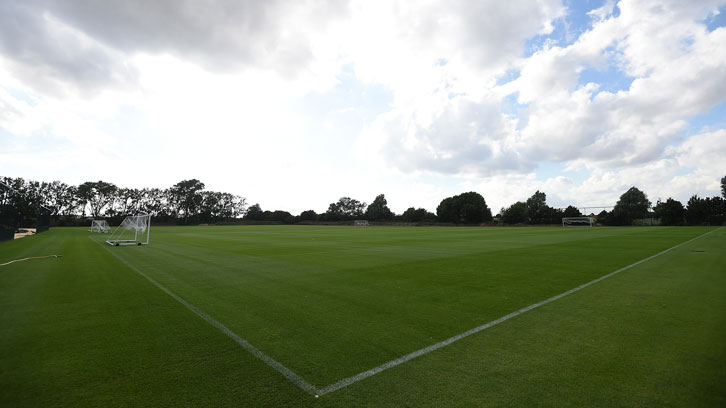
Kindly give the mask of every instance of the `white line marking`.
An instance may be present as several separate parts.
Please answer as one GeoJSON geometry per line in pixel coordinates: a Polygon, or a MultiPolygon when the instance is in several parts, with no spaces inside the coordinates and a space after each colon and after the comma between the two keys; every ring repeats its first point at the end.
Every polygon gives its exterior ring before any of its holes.
{"type": "Polygon", "coordinates": [[[93,241],[110,253],[126,265],[207,322],[221,331],[236,342],[246,350],[276,370],[293,383],[316,398],[335,391],[421,356],[446,346],[471,335],[479,332],[531,310],[556,300],[613,276],[621,272],[648,261],[721,229],[717,228],[648,257],[574,288],[545,300],[523,308],[492,321],[437,343],[390,361],[379,366],[344,379],[320,389],[317,388],[283,365],[265,354],[261,351],[220,323],[136,268],[110,249],[89,237],[93,241]]]}
{"type": "Polygon", "coordinates": [[[379,366],[344,379],[320,389],[318,394],[322,396],[345,387],[386,370],[404,363],[415,358],[439,349],[464,338],[484,330],[505,321],[531,310],[559,299],[638,265],[648,261],[720,229],[720,228],[710,231],[651,256],[636,262],[603,276],[545,300],[523,308],[492,321],[437,343],[413,352],[383,364],[379,366]]]}
{"type": "Polygon", "coordinates": [[[283,375],[287,379],[305,391],[313,395],[321,394],[317,388],[289,369],[264,353],[242,338],[225,326],[179,296],[123,259],[114,251],[89,237],[93,241],[110,253],[131,269],[143,277],[191,311],[216,328],[231,338],[243,348],[283,375]]]}

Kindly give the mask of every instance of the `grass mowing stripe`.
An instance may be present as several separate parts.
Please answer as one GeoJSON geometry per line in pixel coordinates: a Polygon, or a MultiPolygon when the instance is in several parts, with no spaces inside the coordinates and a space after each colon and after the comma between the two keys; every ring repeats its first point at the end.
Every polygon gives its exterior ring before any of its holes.
{"type": "Polygon", "coordinates": [[[89,237],[92,241],[96,243],[115,257],[128,267],[146,279],[161,290],[201,318],[228,336],[253,355],[277,371],[290,381],[305,391],[316,396],[320,394],[317,388],[289,369],[280,363],[268,356],[225,326],[216,320],[182,298],[152,278],[147,275],[112,251],[101,243],[89,237]]]}
{"type": "Polygon", "coordinates": [[[721,229],[717,228],[648,257],[638,261],[579,286],[540,302],[530,305],[492,321],[437,343],[413,352],[379,366],[350,377],[341,380],[335,383],[320,389],[319,395],[327,394],[348,386],[386,370],[404,363],[415,358],[439,349],[471,335],[479,332],[505,321],[531,310],[554,301],[613,276],[619,273],[634,267],[680,247],[721,229]]]}

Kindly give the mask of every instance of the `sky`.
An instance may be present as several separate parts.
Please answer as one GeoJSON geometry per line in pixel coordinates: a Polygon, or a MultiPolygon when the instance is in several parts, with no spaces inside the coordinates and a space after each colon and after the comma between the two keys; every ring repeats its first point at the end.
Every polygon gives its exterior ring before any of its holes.
{"type": "Polygon", "coordinates": [[[340,0],[177,0],[101,2],[90,0],[0,2],[0,175],[73,184],[101,180],[125,187],[168,187],[184,179],[199,178],[208,189],[238,194],[268,210],[323,212],[343,195],[369,203],[382,193],[397,214],[412,206],[435,210],[441,199],[467,191],[482,193],[493,212],[544,190],[549,206],[612,206],[631,185],[643,190],[653,203],[672,197],[685,203],[691,195],[720,195],[720,180],[726,172],[726,0],[482,1],[340,0]]]}

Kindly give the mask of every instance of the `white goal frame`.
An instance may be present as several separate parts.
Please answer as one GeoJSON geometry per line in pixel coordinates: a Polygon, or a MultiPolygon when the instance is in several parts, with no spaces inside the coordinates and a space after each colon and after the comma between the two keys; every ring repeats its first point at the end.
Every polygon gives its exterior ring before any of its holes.
{"type": "Polygon", "coordinates": [[[114,246],[127,245],[145,245],[149,244],[151,214],[145,214],[143,215],[127,216],[115,230],[106,242],[110,245],[114,246]]]}
{"type": "Polygon", "coordinates": [[[109,233],[110,231],[110,227],[107,221],[105,220],[92,220],[92,223],[88,231],[90,232],[99,233],[109,233]]]}
{"type": "Polygon", "coordinates": [[[370,225],[368,221],[369,220],[355,220],[354,222],[354,226],[364,226],[366,227],[370,225]]]}
{"type": "Polygon", "coordinates": [[[562,217],[562,227],[591,227],[595,226],[595,221],[593,217],[583,216],[579,217],[562,217]]]}

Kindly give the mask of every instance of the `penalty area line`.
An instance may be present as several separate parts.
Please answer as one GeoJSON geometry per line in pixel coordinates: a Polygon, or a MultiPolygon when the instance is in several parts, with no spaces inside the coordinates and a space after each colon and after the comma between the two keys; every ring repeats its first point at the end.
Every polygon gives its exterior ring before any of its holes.
{"type": "Polygon", "coordinates": [[[221,323],[205,313],[170,290],[126,261],[113,251],[99,242],[89,237],[89,238],[111,254],[132,270],[146,279],[151,283],[211,325],[213,326],[232,339],[244,349],[277,371],[294,384],[308,393],[317,397],[320,393],[318,389],[288,368],[264,353],[242,338],[221,323]]]}
{"type": "Polygon", "coordinates": [[[643,259],[569,290],[537,303],[528,306],[472,329],[434,344],[385,363],[379,366],[341,380],[335,383],[319,389],[319,396],[333,392],[384,371],[407,362],[417,357],[427,354],[467,337],[503,322],[526,312],[552,302],[573,293],[641,264],[703,237],[721,228],[717,228],[643,259]]]}

